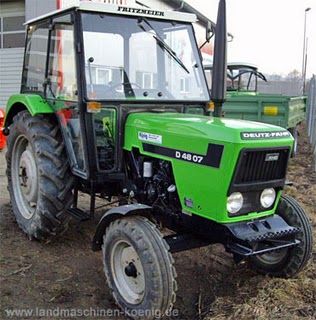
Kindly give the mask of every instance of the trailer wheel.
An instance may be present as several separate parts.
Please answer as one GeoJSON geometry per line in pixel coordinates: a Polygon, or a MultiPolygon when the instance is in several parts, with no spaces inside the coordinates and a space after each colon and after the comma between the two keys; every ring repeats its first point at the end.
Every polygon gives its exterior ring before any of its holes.
{"type": "Polygon", "coordinates": [[[298,152],[298,143],[299,135],[297,127],[293,127],[295,128],[290,128],[289,130],[292,135],[294,139],[293,149],[291,155],[291,157],[296,157],[298,152]]]}
{"type": "Polygon", "coordinates": [[[176,282],[176,272],[173,265],[174,261],[169,251],[169,247],[161,234],[154,224],[144,217],[138,216],[133,216],[116,220],[109,225],[103,239],[103,260],[105,273],[107,281],[116,302],[128,316],[137,319],[145,319],[147,320],[159,318],[171,310],[176,298],[177,283],[176,282]]]}
{"type": "Polygon", "coordinates": [[[69,167],[61,134],[57,124],[53,124],[47,116],[32,116],[26,111],[22,111],[15,116],[10,129],[6,158],[7,162],[7,168],[8,188],[11,198],[12,209],[18,224],[23,231],[28,234],[30,238],[34,238],[42,240],[66,230],[68,219],[68,215],[64,212],[72,204],[72,199],[73,179],[69,167]]]}
{"type": "Polygon", "coordinates": [[[273,252],[255,256],[251,258],[250,262],[252,267],[261,274],[268,274],[274,276],[289,278],[294,276],[301,271],[304,266],[306,265],[312,254],[312,246],[313,242],[311,225],[305,212],[299,204],[291,197],[286,195],[281,198],[277,211],[277,213],[290,225],[301,229],[295,238],[301,242],[297,246],[287,249],[283,249],[273,252]]]}

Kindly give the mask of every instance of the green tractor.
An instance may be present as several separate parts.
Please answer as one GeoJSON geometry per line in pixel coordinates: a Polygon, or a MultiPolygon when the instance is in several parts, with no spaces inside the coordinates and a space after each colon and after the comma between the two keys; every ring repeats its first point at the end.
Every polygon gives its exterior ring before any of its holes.
{"type": "Polygon", "coordinates": [[[190,14],[87,2],[28,21],[21,94],[12,95],[7,104],[4,133],[8,135],[7,164],[8,185],[14,215],[21,229],[31,238],[43,240],[57,235],[65,230],[71,217],[83,222],[94,217],[96,196],[113,205],[100,219],[92,242],[93,251],[102,250],[105,274],[115,300],[128,316],[139,319],[150,319],[168,314],[176,300],[177,282],[172,253],[220,242],[237,262],[247,260],[252,268],[261,273],[284,277],[294,277],[306,264],[311,256],[312,244],[311,226],[305,212],[292,197],[282,195],[293,138],[287,130],[273,125],[221,118],[221,108],[225,97],[226,63],[226,1],[221,0],[215,39],[215,53],[212,97],[210,97],[192,24],[197,18],[190,14]],[[88,212],[78,208],[78,191],[90,195],[90,208],[88,212]],[[188,114],[188,108],[201,108],[203,115],[188,114]],[[215,105],[214,117],[210,116],[210,99],[215,105]],[[164,235],[159,230],[163,228],[169,232],[164,235]]]}

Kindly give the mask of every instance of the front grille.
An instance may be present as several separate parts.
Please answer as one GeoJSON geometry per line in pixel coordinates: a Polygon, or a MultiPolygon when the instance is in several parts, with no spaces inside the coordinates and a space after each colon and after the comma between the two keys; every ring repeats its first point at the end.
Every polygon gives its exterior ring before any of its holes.
{"type": "Polygon", "coordinates": [[[285,179],[287,164],[288,163],[290,148],[275,148],[273,149],[247,149],[242,151],[238,162],[237,169],[233,183],[235,185],[254,183],[267,182],[269,181],[285,179]]]}

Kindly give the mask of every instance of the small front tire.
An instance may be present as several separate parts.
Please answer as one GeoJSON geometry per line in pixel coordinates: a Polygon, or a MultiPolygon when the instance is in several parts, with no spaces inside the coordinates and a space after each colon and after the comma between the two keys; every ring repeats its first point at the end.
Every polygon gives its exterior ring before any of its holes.
{"type": "Polygon", "coordinates": [[[104,236],[102,250],[103,248],[103,260],[105,273],[107,281],[116,302],[127,315],[135,319],[156,319],[161,317],[171,310],[176,298],[177,283],[176,282],[176,273],[173,265],[174,261],[169,251],[169,247],[161,234],[155,225],[145,217],[139,216],[132,216],[116,220],[109,225],[104,236]]]}
{"type": "Polygon", "coordinates": [[[280,277],[289,278],[295,276],[304,268],[311,256],[312,252],[312,246],[313,242],[311,225],[305,212],[295,199],[289,196],[285,195],[281,197],[281,199],[276,214],[280,215],[289,225],[301,229],[296,235],[296,239],[300,241],[299,245],[286,249],[281,249],[277,251],[263,254],[255,256],[250,259],[250,264],[252,268],[262,274],[267,274],[280,277]]]}

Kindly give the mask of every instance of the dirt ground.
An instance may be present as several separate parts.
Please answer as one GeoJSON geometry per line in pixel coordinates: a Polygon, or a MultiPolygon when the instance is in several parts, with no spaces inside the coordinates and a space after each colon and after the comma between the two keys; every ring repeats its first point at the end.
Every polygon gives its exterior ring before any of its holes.
{"type": "MultiPolygon", "coordinates": [[[[18,227],[11,212],[9,197],[6,187],[4,152],[0,152],[0,237],[1,245],[0,250],[1,310],[0,319],[8,319],[6,310],[19,309],[35,310],[39,308],[49,310],[64,309],[112,310],[116,307],[106,284],[102,268],[101,253],[92,252],[90,246],[96,221],[86,222],[80,225],[72,223],[68,232],[48,244],[29,240],[18,227]]],[[[172,318],[185,320],[236,319],[316,319],[316,245],[314,245],[314,255],[309,265],[296,279],[275,279],[258,275],[248,269],[246,264],[235,265],[231,257],[218,246],[197,249],[175,255],[179,289],[175,306],[176,312],[172,318]]],[[[316,175],[311,168],[312,154],[307,141],[304,126],[300,131],[299,156],[291,160],[288,178],[294,184],[285,191],[297,198],[309,214],[313,224],[314,238],[316,238],[316,175]]],[[[102,319],[124,319],[124,317],[107,316],[102,319]]],[[[100,319],[91,314],[86,319],[100,319]]],[[[61,319],[49,315],[46,319],[61,319]]],[[[44,318],[33,314],[32,319],[44,318]]],[[[19,319],[27,319],[27,315],[22,315],[19,319]]],[[[82,196],[82,203],[87,204],[82,196]]],[[[96,219],[103,214],[99,212],[96,219]]]]}

